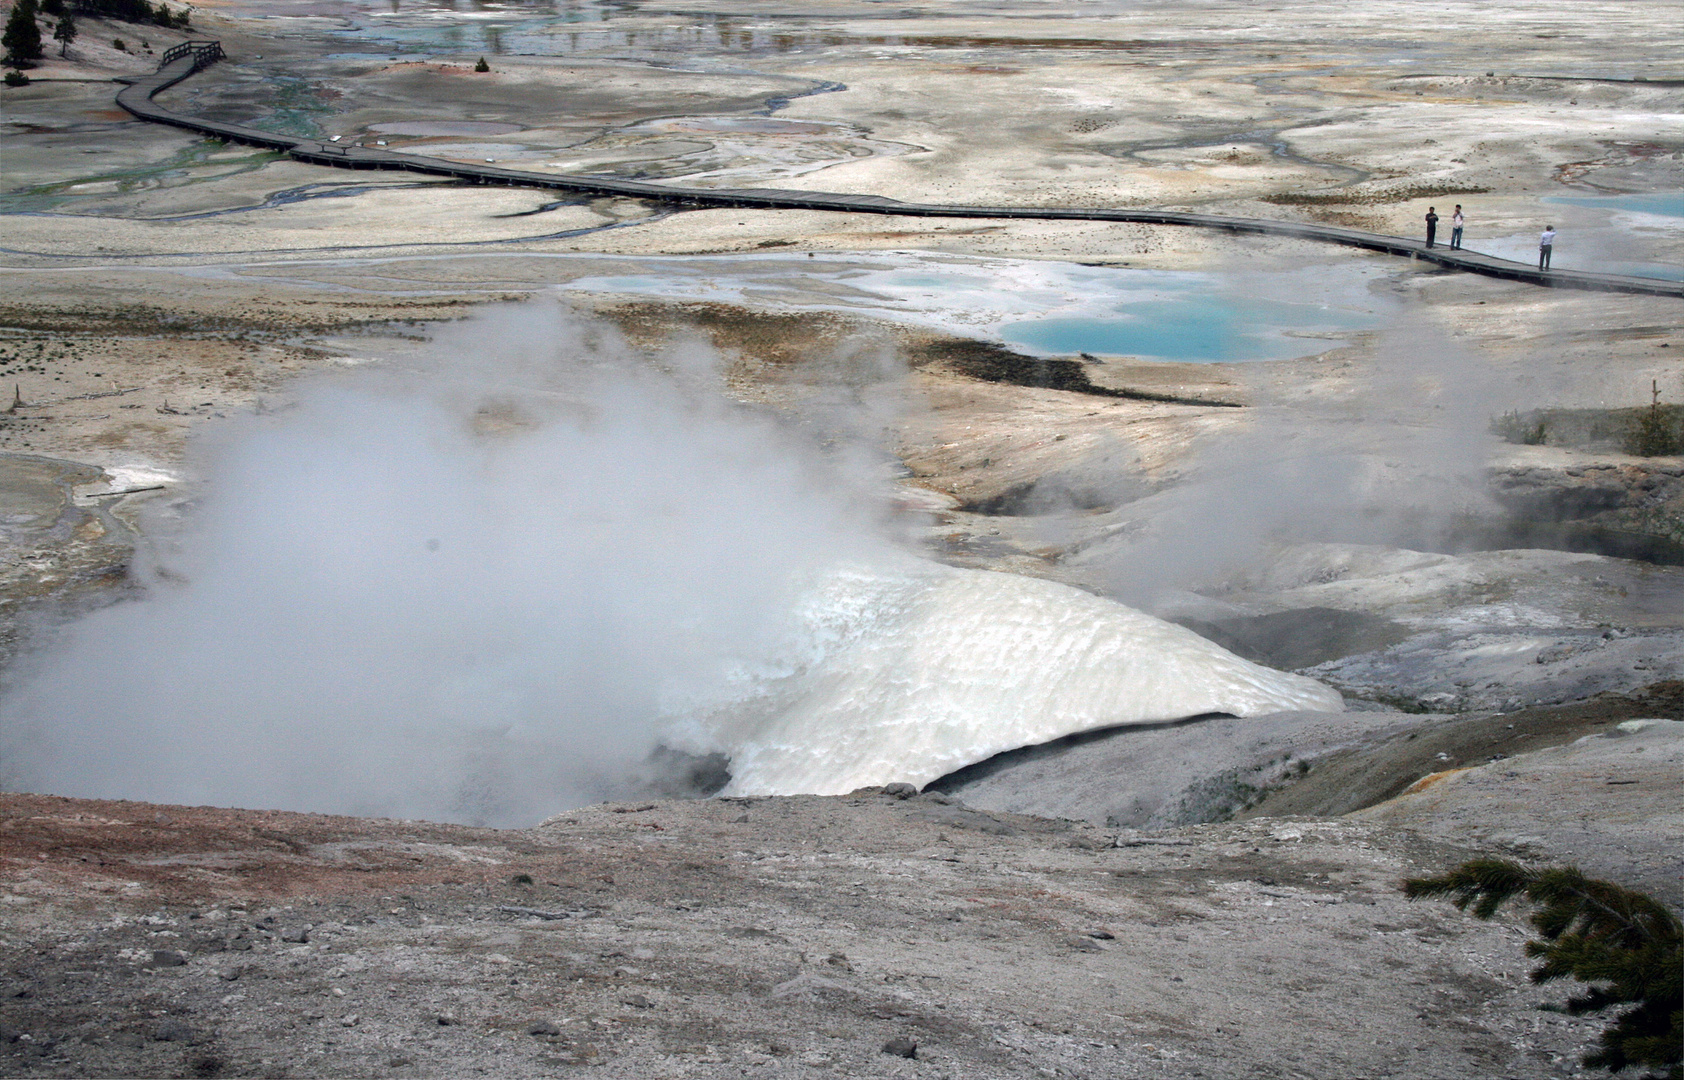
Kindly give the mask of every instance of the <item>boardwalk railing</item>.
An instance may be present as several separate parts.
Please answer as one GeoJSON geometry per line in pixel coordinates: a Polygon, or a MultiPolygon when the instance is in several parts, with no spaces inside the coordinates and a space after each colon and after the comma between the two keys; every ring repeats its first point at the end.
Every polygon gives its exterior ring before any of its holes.
{"type": "Polygon", "coordinates": [[[814,210],[914,217],[1068,220],[1184,226],[1332,243],[1429,262],[1450,269],[1551,287],[1684,298],[1684,281],[1565,270],[1539,270],[1532,265],[1465,250],[1426,246],[1421,241],[1308,222],[1235,217],[1166,210],[1068,207],[995,207],[901,202],[887,197],[778,189],[695,189],[604,177],[548,175],[296,137],[174,113],[153,102],[152,97],[224,57],[219,41],[189,41],[167,50],[155,74],[126,80],[130,84],[116,96],[118,105],[141,119],[196,131],[219,139],[279,150],[299,161],[347,169],[408,171],[482,184],[543,188],[587,195],[627,197],[690,207],[814,210]]]}
{"type": "Polygon", "coordinates": [[[116,103],[131,114],[143,120],[182,128],[225,140],[286,152],[298,146],[301,140],[242,126],[224,124],[176,113],[157,104],[153,97],[225,57],[220,41],[184,41],[163,52],[158,68],[152,75],[118,80],[129,84],[117,94],[116,103]]]}
{"type": "Polygon", "coordinates": [[[160,71],[183,56],[191,54],[195,59],[189,74],[195,73],[225,56],[219,41],[187,41],[178,44],[165,51],[158,62],[160,71]]]}

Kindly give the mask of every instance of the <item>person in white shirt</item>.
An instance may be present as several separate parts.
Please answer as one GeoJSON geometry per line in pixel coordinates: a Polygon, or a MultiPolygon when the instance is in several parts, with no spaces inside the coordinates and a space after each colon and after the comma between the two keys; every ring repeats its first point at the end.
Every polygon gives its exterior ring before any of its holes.
{"type": "Polygon", "coordinates": [[[1547,225],[1540,238],[1539,247],[1539,270],[1549,269],[1551,259],[1553,243],[1557,234],[1552,225],[1547,225]]]}
{"type": "Polygon", "coordinates": [[[1451,220],[1452,227],[1450,247],[1454,250],[1462,247],[1463,230],[1465,223],[1465,218],[1460,204],[1456,204],[1451,220]]]}

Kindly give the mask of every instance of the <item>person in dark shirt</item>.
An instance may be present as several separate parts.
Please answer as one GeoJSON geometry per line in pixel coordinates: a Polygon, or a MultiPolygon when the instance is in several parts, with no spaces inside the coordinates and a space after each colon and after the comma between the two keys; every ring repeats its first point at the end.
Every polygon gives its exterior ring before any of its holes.
{"type": "Polygon", "coordinates": [[[1434,247],[1437,225],[1439,218],[1434,207],[1430,207],[1425,217],[1426,227],[1426,247],[1430,249],[1434,247]]]}

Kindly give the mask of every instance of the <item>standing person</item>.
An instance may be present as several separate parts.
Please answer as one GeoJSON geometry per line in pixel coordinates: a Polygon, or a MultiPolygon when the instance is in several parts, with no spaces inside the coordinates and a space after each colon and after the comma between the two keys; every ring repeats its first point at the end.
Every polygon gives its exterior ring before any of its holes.
{"type": "Polygon", "coordinates": [[[1553,225],[1547,225],[1540,237],[1539,246],[1539,270],[1547,270],[1550,266],[1553,244],[1556,234],[1553,225]]]}
{"type": "Polygon", "coordinates": [[[1431,250],[1434,246],[1437,225],[1439,218],[1434,207],[1430,207],[1425,217],[1426,227],[1426,247],[1431,250]]]}
{"type": "Polygon", "coordinates": [[[1465,218],[1460,204],[1456,204],[1452,217],[1452,230],[1450,247],[1454,250],[1461,249],[1465,218]]]}

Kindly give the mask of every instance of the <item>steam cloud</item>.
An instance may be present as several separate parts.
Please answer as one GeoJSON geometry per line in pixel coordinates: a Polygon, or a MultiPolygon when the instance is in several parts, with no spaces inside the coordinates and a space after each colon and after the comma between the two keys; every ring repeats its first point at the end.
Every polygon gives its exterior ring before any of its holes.
{"type": "MultiPolygon", "coordinates": [[[[520,824],[596,798],[633,795],[639,770],[656,746],[732,755],[734,789],[751,793],[833,792],[897,779],[926,780],[999,751],[1111,724],[1342,706],[1338,695],[1314,681],[1252,665],[1187,631],[1060,584],[919,561],[889,540],[892,519],[848,433],[881,428],[896,398],[873,349],[846,361],[859,377],[846,395],[809,394],[804,421],[837,449],[822,454],[790,424],[727,402],[706,350],[677,350],[658,364],[553,308],[513,308],[443,334],[430,363],[317,382],[283,415],[245,419],[205,454],[206,495],[143,599],[71,624],[0,706],[7,785],[66,794],[520,824]]],[[[1171,540],[1211,513],[1209,485],[1194,485],[1161,515],[1171,540]]],[[[1229,531],[1244,540],[1273,519],[1253,492],[1258,525],[1229,531]]],[[[1173,573],[1184,569],[1166,549],[1152,557],[1173,573]]]]}
{"type": "Polygon", "coordinates": [[[1459,530],[1496,512],[1483,477],[1496,443],[1488,422],[1510,392],[1484,363],[1438,335],[1398,325],[1381,337],[1371,361],[1352,373],[1346,386],[1322,400],[1306,400],[1302,384],[1263,389],[1241,428],[1204,448],[1190,476],[1180,484],[1120,508],[1113,536],[1092,544],[1071,560],[1124,602],[1153,608],[1166,589],[1211,587],[1258,573],[1288,545],[1304,542],[1352,543],[1441,550],[1457,546],[1459,530]]]}
{"type": "Polygon", "coordinates": [[[868,489],[769,417],[729,404],[712,387],[714,358],[697,349],[668,356],[663,372],[600,329],[533,305],[478,318],[439,337],[436,359],[417,368],[319,380],[283,415],[245,419],[205,454],[206,496],[143,600],[113,606],[67,628],[0,708],[7,787],[76,795],[517,824],[615,793],[655,745],[665,703],[716,681],[762,648],[803,582],[822,566],[887,550],[868,489]]]}

